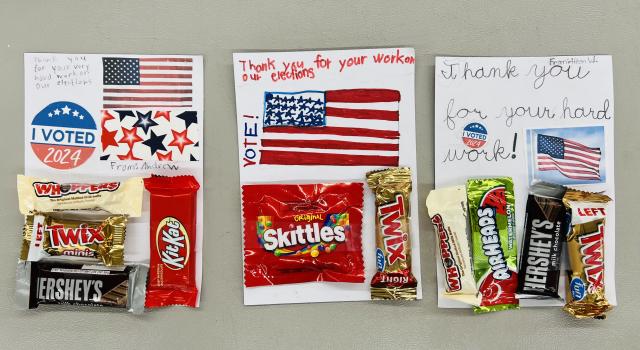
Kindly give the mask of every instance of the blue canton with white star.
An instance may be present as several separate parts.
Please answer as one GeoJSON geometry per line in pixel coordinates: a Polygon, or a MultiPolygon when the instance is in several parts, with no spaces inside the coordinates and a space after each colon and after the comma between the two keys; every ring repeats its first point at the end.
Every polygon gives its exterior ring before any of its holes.
{"type": "Polygon", "coordinates": [[[325,116],[325,104],[323,92],[310,92],[287,93],[267,92],[265,95],[264,127],[275,126],[317,127],[326,125],[325,116]]]}
{"type": "Polygon", "coordinates": [[[564,139],[559,137],[545,135],[539,134],[537,137],[537,149],[538,153],[545,154],[557,159],[564,159],[564,139]]]}

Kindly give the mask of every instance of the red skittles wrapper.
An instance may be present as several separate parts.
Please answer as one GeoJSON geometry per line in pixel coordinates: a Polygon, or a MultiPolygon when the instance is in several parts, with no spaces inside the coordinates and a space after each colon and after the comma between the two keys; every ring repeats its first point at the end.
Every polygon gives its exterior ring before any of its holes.
{"type": "Polygon", "coordinates": [[[145,306],[149,308],[176,305],[195,307],[198,299],[198,291],[196,281],[196,195],[200,186],[196,179],[192,176],[163,177],[159,176],[153,176],[145,179],[145,187],[150,193],[150,266],[145,306]]]}
{"type": "Polygon", "coordinates": [[[244,284],[248,287],[320,281],[362,283],[364,279],[364,265],[362,253],[361,234],[363,199],[363,183],[337,183],[333,184],[268,184],[242,185],[244,231],[244,284]]]}

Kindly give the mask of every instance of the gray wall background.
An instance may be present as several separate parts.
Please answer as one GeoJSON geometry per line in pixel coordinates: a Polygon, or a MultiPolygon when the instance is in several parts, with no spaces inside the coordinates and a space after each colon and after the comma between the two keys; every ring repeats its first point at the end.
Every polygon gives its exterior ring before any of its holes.
{"type": "Polygon", "coordinates": [[[640,235],[637,230],[640,125],[638,115],[640,95],[640,21],[640,1],[493,1],[464,2],[450,1],[234,1],[10,1],[0,2],[0,111],[3,123],[0,132],[0,192],[0,348],[136,348],[145,349],[194,348],[434,348],[480,348],[639,348],[640,295],[638,291],[640,235]],[[436,304],[433,231],[422,205],[413,219],[421,221],[424,298],[421,302],[393,304],[364,302],[252,307],[242,306],[240,216],[236,143],[232,51],[409,46],[416,48],[416,124],[418,136],[419,196],[422,204],[433,184],[433,61],[435,55],[497,55],[502,56],[612,54],[614,63],[617,165],[617,280],[619,307],[604,321],[574,320],[558,309],[531,309],[476,316],[468,310],[438,310],[436,304]],[[14,309],[14,271],[20,242],[19,233],[22,219],[17,209],[15,174],[23,172],[23,53],[32,51],[87,53],[156,53],[203,54],[205,62],[206,162],[205,209],[204,282],[201,310],[173,309],[147,313],[143,317],[111,312],[21,312],[14,309]],[[233,150],[218,155],[215,150],[233,150]]]}

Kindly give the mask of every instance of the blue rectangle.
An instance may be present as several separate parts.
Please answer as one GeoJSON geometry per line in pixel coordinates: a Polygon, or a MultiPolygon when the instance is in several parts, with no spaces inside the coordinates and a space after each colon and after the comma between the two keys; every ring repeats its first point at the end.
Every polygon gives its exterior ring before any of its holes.
{"type": "Polygon", "coordinates": [[[318,91],[301,91],[297,92],[265,92],[264,113],[264,127],[283,126],[310,127],[321,127],[326,125],[325,102],[325,96],[324,92],[318,91]]]}

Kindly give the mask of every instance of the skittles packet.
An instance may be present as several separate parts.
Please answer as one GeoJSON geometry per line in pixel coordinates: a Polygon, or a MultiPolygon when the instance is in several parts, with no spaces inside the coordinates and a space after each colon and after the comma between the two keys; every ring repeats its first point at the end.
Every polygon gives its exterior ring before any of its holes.
{"type": "Polygon", "coordinates": [[[571,213],[571,228],[567,236],[567,248],[570,266],[568,273],[567,301],[564,310],[577,318],[591,318],[602,319],[606,318],[605,313],[613,307],[606,300],[605,290],[604,239],[607,208],[611,198],[605,195],[568,189],[563,198],[563,202],[571,213]]]}
{"type": "Polygon", "coordinates": [[[473,263],[475,278],[481,298],[480,306],[474,307],[474,313],[481,313],[519,308],[519,304],[515,294],[518,285],[517,268],[517,248],[515,222],[515,203],[513,191],[513,180],[509,177],[486,179],[472,179],[467,181],[467,192],[473,252],[473,263]]]}
{"type": "Polygon", "coordinates": [[[377,271],[371,281],[371,298],[375,300],[416,300],[417,281],[412,273],[411,266],[410,215],[410,202],[409,197],[412,187],[410,168],[391,168],[367,173],[367,181],[369,186],[375,194],[376,212],[376,259],[377,271]]]}
{"type": "Polygon", "coordinates": [[[360,283],[364,282],[364,262],[362,252],[362,237],[363,183],[334,183],[332,184],[259,184],[242,186],[242,196],[244,227],[244,283],[246,287],[262,286],[309,282],[341,282],[360,283]]]}

